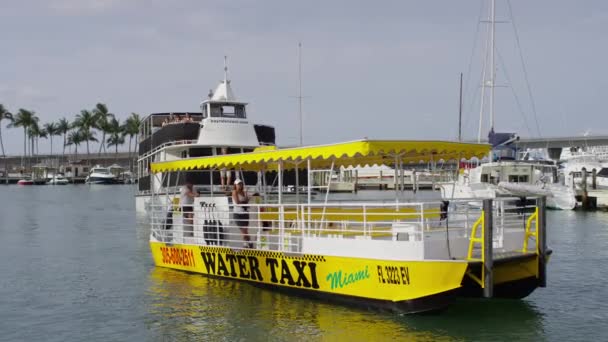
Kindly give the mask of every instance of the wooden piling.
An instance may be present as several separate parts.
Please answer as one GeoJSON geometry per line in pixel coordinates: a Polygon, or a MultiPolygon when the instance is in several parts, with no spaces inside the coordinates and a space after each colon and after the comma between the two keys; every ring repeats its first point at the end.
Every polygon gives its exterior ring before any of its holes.
{"type": "Polygon", "coordinates": [[[586,168],[582,168],[581,172],[582,174],[582,179],[581,183],[582,191],[581,199],[582,203],[582,207],[585,211],[589,209],[589,203],[587,187],[587,172],[586,168]]]}

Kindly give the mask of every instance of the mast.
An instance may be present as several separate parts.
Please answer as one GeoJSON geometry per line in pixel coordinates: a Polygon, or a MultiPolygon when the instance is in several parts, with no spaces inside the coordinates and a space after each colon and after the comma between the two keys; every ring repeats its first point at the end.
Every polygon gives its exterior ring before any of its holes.
{"type": "Polygon", "coordinates": [[[495,93],[495,79],[496,75],[495,54],[495,26],[496,22],[495,17],[495,0],[490,0],[490,6],[487,23],[489,24],[487,31],[488,38],[486,44],[486,49],[483,54],[482,85],[480,107],[478,133],[478,137],[477,141],[481,142],[482,131],[483,127],[483,120],[485,96],[485,88],[490,87],[489,102],[489,121],[491,131],[494,127],[495,121],[495,101],[494,97],[495,93]],[[488,62],[488,51],[490,56],[488,62]],[[486,76],[488,74],[488,80],[486,80],[486,76]]]}
{"type": "Polygon", "coordinates": [[[458,141],[461,142],[462,140],[462,97],[463,77],[463,73],[460,73],[460,82],[459,101],[459,108],[458,135],[458,141]]]}
{"type": "MultiPolygon", "coordinates": [[[[487,86],[486,78],[487,58],[488,46],[487,41],[484,48],[482,55],[483,63],[482,72],[481,87],[480,106],[479,119],[478,128],[478,132],[477,143],[481,143],[481,137],[483,125],[483,119],[485,100],[485,90],[487,86]]],[[[489,26],[487,32],[489,35],[489,26]]]]}
{"type": "Polygon", "coordinates": [[[303,127],[302,104],[302,74],[301,49],[302,45],[300,41],[298,44],[298,73],[299,91],[298,95],[299,113],[299,145],[303,147],[303,127]]]}
{"type": "Polygon", "coordinates": [[[491,28],[491,43],[490,58],[491,60],[490,65],[491,69],[490,78],[490,114],[490,126],[491,130],[493,130],[495,122],[494,102],[495,84],[496,69],[495,62],[495,22],[496,24],[495,15],[495,0],[491,0],[491,18],[490,22],[491,28]]]}

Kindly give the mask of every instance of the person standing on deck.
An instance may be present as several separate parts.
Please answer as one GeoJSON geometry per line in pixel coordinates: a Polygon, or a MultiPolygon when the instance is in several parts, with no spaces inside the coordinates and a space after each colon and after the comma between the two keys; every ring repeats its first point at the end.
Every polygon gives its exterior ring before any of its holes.
{"type": "Polygon", "coordinates": [[[180,194],[180,204],[182,209],[184,226],[183,227],[185,237],[193,237],[193,210],[194,198],[196,197],[196,193],[193,190],[193,185],[191,181],[187,181],[181,189],[180,194]]]}
{"type": "MultiPolygon", "coordinates": [[[[223,191],[227,191],[228,189],[229,184],[231,184],[231,171],[226,168],[222,168],[221,170],[220,168],[220,175],[221,179],[220,180],[222,188],[223,191]]],[[[224,155],[228,154],[228,152],[227,148],[223,147],[222,149],[221,147],[221,154],[224,155]]]]}
{"type": "Polygon", "coordinates": [[[253,243],[250,242],[250,238],[248,233],[249,215],[248,211],[248,207],[243,205],[248,204],[249,200],[248,194],[244,191],[244,187],[243,183],[240,179],[236,179],[234,183],[234,189],[232,192],[232,199],[234,207],[234,219],[242,234],[245,242],[244,244],[244,248],[253,248],[253,243]]]}

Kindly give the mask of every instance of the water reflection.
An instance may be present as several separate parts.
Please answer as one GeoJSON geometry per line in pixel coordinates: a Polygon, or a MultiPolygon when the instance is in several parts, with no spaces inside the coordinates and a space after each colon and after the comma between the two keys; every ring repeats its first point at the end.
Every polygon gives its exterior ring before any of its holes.
{"type": "Polygon", "coordinates": [[[296,297],[258,288],[246,283],[209,278],[203,276],[154,267],[150,274],[149,301],[150,325],[160,339],[181,339],[186,337],[195,339],[216,340],[335,340],[361,341],[398,339],[412,341],[451,341],[469,339],[495,339],[499,336],[509,339],[542,340],[542,315],[532,306],[523,301],[508,301],[460,300],[447,311],[439,315],[412,316],[408,315],[402,316],[362,310],[296,297]]]}

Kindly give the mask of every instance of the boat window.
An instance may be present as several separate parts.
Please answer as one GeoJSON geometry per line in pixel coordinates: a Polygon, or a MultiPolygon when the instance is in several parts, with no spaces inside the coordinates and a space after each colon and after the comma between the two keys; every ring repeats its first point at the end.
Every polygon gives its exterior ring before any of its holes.
{"type": "Polygon", "coordinates": [[[481,177],[481,182],[483,183],[487,183],[488,181],[488,174],[482,174],[481,177]]]}
{"type": "Polygon", "coordinates": [[[236,117],[236,112],[234,106],[228,105],[224,105],[220,107],[221,109],[222,118],[223,117],[236,117]]]}
{"type": "Polygon", "coordinates": [[[518,182],[518,176],[516,175],[509,175],[509,177],[508,182],[512,183],[514,182],[518,182]]]}
{"type": "Polygon", "coordinates": [[[236,105],[235,108],[236,117],[239,118],[246,118],[245,106],[243,105],[236,105]]]}
{"type": "Polygon", "coordinates": [[[522,175],[518,176],[518,182],[521,183],[527,183],[528,181],[528,176],[526,175],[522,175]]]}
{"type": "Polygon", "coordinates": [[[219,117],[238,118],[242,118],[242,119],[246,118],[245,105],[241,104],[211,104],[211,117],[219,117]]]}
{"type": "Polygon", "coordinates": [[[191,157],[202,157],[214,155],[213,154],[212,148],[191,148],[189,151],[190,158],[191,157]]]}
{"type": "Polygon", "coordinates": [[[201,107],[202,111],[202,118],[206,118],[207,116],[207,107],[208,107],[205,103],[205,105],[201,107]]]}
{"type": "Polygon", "coordinates": [[[222,111],[221,107],[215,106],[211,106],[211,111],[210,116],[213,117],[221,117],[222,115],[222,111]]]}

